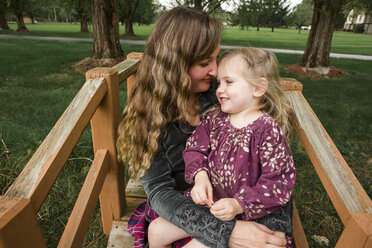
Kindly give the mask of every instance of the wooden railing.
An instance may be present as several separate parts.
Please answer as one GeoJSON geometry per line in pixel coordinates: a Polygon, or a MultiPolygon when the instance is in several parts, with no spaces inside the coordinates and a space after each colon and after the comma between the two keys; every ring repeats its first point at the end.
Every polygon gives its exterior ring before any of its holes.
{"type": "MultiPolygon", "coordinates": [[[[135,81],[135,73],[142,54],[131,54],[128,59],[112,68],[96,68],[86,74],[86,82],[7,192],[0,199],[0,247],[47,247],[35,216],[88,123],[91,123],[94,152],[94,159],[59,243],[58,247],[80,247],[86,232],[95,206],[99,197],[104,233],[108,235],[113,227],[114,237],[111,242],[118,244],[124,242],[125,222],[133,209],[141,199],[135,192],[132,198],[126,198],[123,166],[117,160],[115,143],[120,116],[119,97],[119,84],[127,80],[127,89],[129,93],[135,81]]],[[[302,85],[294,79],[284,79],[281,83],[293,107],[295,114],[294,118],[295,128],[337,212],[345,227],[336,247],[372,247],[372,202],[350,169],[302,94],[302,85]]],[[[296,247],[308,247],[305,235],[296,208],[294,214],[294,229],[296,247]]]]}
{"type": "Polygon", "coordinates": [[[120,220],[125,208],[125,191],[123,166],[117,160],[115,144],[117,129],[120,118],[119,93],[119,83],[123,82],[129,77],[128,82],[133,82],[134,76],[130,76],[135,73],[140,60],[135,58],[129,58],[113,68],[97,68],[90,71],[86,74],[87,81],[67,108],[15,181],[0,200],[0,247],[46,247],[36,215],[64,165],[90,120],[94,150],[94,159],[59,243],[58,247],[80,247],[99,196],[104,233],[109,235],[113,220],[120,220]]]}

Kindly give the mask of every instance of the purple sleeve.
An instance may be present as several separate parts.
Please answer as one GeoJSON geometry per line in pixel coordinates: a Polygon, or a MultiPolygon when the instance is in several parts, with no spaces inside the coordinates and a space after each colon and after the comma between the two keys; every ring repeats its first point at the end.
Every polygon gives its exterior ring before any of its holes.
{"type": "Polygon", "coordinates": [[[183,157],[185,164],[185,181],[190,184],[194,184],[194,177],[199,171],[204,170],[209,174],[208,163],[208,155],[210,151],[209,125],[207,119],[203,118],[199,126],[197,126],[193,134],[189,138],[186,143],[186,148],[183,153],[183,157]]]}
{"type": "Polygon", "coordinates": [[[259,166],[261,166],[261,174],[255,186],[254,187],[242,186],[234,196],[243,207],[244,211],[243,218],[247,220],[254,219],[258,219],[273,212],[281,206],[289,201],[295,184],[296,172],[292,156],[287,142],[280,129],[279,125],[273,122],[273,126],[266,131],[262,137],[259,146],[257,155],[259,160],[259,166]]]}

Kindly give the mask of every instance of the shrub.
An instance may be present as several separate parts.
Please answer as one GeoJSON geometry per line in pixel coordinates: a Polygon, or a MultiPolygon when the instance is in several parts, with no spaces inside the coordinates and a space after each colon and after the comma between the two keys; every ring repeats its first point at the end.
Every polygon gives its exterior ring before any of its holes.
{"type": "Polygon", "coordinates": [[[364,33],[364,25],[362,24],[356,24],[354,27],[353,32],[356,33],[364,33]]]}

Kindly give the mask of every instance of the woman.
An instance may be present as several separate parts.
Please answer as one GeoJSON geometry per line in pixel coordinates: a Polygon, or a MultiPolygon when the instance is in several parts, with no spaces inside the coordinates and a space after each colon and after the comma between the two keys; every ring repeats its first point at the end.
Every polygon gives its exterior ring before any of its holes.
{"type": "Polygon", "coordinates": [[[124,113],[123,119],[119,126],[119,134],[117,144],[119,156],[129,167],[130,177],[139,177],[148,197],[148,204],[157,214],[185,231],[202,243],[210,247],[281,247],[286,245],[285,237],[277,237],[271,230],[255,222],[233,220],[226,222],[219,220],[209,213],[209,209],[198,205],[185,197],[182,192],[192,186],[185,182],[184,175],[185,166],[182,156],[186,141],[200,121],[200,114],[217,102],[214,91],[210,89],[212,79],[217,75],[217,58],[220,48],[221,24],[203,12],[192,8],[182,7],[177,7],[163,14],[157,23],[148,41],[146,49],[137,73],[137,82],[124,113]]]}

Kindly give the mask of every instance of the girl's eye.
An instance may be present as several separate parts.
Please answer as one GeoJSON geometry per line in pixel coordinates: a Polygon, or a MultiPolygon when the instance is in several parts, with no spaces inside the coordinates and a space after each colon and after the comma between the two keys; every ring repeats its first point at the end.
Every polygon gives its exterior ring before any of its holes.
{"type": "Polygon", "coordinates": [[[227,85],[228,84],[232,84],[234,82],[231,80],[226,80],[227,85]]]}

